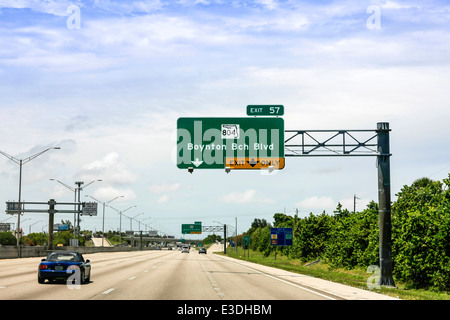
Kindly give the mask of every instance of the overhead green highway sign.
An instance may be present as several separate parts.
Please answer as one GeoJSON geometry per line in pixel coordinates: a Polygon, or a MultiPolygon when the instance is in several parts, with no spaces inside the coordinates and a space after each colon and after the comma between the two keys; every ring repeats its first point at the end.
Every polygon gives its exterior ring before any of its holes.
{"type": "Polygon", "coordinates": [[[284,120],[280,118],[264,117],[252,118],[248,117],[242,118],[237,117],[221,118],[205,118],[179,118],[177,122],[177,167],[181,169],[222,169],[226,168],[237,169],[258,169],[271,167],[275,169],[284,169],[284,120]]]}
{"type": "Polygon", "coordinates": [[[196,222],[193,224],[182,224],[182,234],[201,234],[202,232],[202,226],[201,222],[196,222]]]}

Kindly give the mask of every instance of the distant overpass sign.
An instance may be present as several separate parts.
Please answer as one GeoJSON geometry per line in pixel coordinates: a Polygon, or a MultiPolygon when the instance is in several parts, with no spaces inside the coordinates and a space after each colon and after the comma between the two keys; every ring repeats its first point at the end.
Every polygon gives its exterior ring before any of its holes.
{"type": "Polygon", "coordinates": [[[202,232],[202,226],[201,222],[196,222],[193,224],[182,224],[182,228],[181,233],[184,234],[201,234],[202,232]]]}
{"type": "Polygon", "coordinates": [[[82,204],[82,210],[81,214],[82,216],[86,215],[93,216],[97,216],[97,202],[85,202],[83,203],[82,204]]]}

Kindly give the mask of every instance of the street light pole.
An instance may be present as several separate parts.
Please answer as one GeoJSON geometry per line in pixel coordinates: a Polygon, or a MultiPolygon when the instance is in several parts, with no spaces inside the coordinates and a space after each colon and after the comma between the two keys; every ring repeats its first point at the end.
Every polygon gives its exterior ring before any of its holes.
{"type": "Polygon", "coordinates": [[[78,205],[77,222],[77,235],[79,235],[80,229],[80,219],[81,203],[80,194],[81,190],[82,190],[91,184],[97,181],[102,181],[102,179],[97,179],[99,180],[94,180],[85,185],[82,189],[81,185],[85,184],[84,183],[83,181],[77,181],[74,183],[78,185],[78,205]]]}
{"type": "Polygon", "coordinates": [[[40,223],[38,222],[42,222],[42,220],[40,220],[32,224],[30,224],[29,229],[29,235],[31,232],[31,227],[35,224],[40,223]]]}
{"type": "MultiPolygon", "coordinates": [[[[74,188],[64,183],[59,180],[52,178],[48,179],[51,181],[55,181],[59,183],[67,188],[73,192],[74,192],[74,201],[76,204],[77,200],[77,191],[78,193],[78,212],[79,212],[81,208],[80,197],[80,192],[83,188],[80,186],[85,183],[81,181],[76,181],[75,184],[79,186],[74,188]]],[[[80,223],[79,213],[74,213],[73,234],[74,238],[73,239],[73,245],[75,249],[76,243],[77,230],[79,230],[79,221],[80,223]]],[[[89,182],[84,188],[85,188],[91,184],[95,182],[101,182],[102,180],[103,179],[99,179],[89,182]]],[[[74,208],[76,212],[77,210],[77,205],[75,204],[74,208]]]]}
{"type": "Polygon", "coordinates": [[[85,195],[86,197],[90,197],[96,201],[101,203],[103,204],[103,208],[102,229],[102,247],[104,247],[104,233],[105,215],[105,209],[106,205],[121,197],[125,197],[123,195],[119,196],[118,196],[107,202],[104,202],[100,201],[93,197],[89,195],[85,195]]]}
{"type": "MultiPolygon", "coordinates": [[[[135,215],[137,216],[131,217],[130,218],[130,230],[133,231],[132,228],[132,221],[133,219],[137,221],[135,218],[140,215],[144,214],[145,213],[141,213],[139,214],[135,215]]],[[[140,226],[139,227],[140,229],[140,226]]]]}
{"type": "Polygon", "coordinates": [[[17,164],[18,164],[20,168],[19,179],[19,185],[18,208],[18,219],[16,233],[17,242],[18,254],[18,258],[22,257],[21,256],[20,238],[21,238],[20,220],[21,212],[21,193],[22,171],[22,166],[42,154],[52,149],[60,150],[60,147],[51,147],[53,148],[48,148],[27,158],[23,159],[18,159],[4,152],[0,151],[0,153],[17,164]]]}
{"type": "Polygon", "coordinates": [[[121,241],[121,226],[122,214],[128,210],[132,208],[137,207],[137,206],[138,205],[132,206],[122,211],[120,211],[117,209],[111,206],[108,206],[113,209],[117,212],[118,212],[120,216],[119,229],[119,233],[120,243],[121,241]]]}

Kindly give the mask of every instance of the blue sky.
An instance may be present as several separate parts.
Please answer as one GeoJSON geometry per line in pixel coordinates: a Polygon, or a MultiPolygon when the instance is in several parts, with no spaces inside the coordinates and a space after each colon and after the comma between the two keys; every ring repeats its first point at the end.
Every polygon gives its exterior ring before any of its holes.
{"type": "MultiPolygon", "coordinates": [[[[311,212],[332,212],[339,201],[351,209],[354,193],[359,197],[358,210],[371,200],[377,200],[377,172],[373,158],[321,158],[287,159],[285,169],[272,176],[249,171],[225,173],[207,170],[190,174],[177,168],[173,158],[177,117],[200,116],[241,117],[248,104],[284,104],[285,129],[373,129],[379,121],[391,122],[391,138],[393,199],[403,185],[423,176],[442,180],[450,170],[449,119],[450,5],[445,1],[332,1],[256,0],[104,1],[0,0],[0,111],[2,116],[0,150],[19,158],[25,158],[50,146],[59,145],[61,149],[48,152],[24,166],[22,198],[26,201],[72,201],[70,190],[48,179],[54,178],[72,186],[75,180],[101,180],[82,191],[106,202],[119,195],[126,196],[114,201],[115,208],[122,209],[137,205],[126,213],[169,233],[179,235],[182,223],[202,221],[204,225],[216,225],[216,221],[234,225],[237,216],[239,233],[247,230],[255,217],[270,220],[275,212],[294,214],[296,208],[302,217],[311,212]],[[379,11],[380,21],[372,20],[373,8],[379,11]],[[78,20],[80,28],[72,28],[78,20]]],[[[0,201],[18,200],[18,166],[3,156],[0,160],[0,201]]],[[[23,224],[25,230],[36,221],[32,231],[41,230],[47,223],[46,215],[28,214],[23,224]]],[[[118,229],[118,215],[109,209],[106,220],[106,229],[118,229]]],[[[101,230],[100,217],[83,219],[81,227],[101,230]]],[[[60,215],[55,219],[72,219],[71,215],[60,215]]],[[[3,211],[0,222],[10,218],[3,211]]]]}

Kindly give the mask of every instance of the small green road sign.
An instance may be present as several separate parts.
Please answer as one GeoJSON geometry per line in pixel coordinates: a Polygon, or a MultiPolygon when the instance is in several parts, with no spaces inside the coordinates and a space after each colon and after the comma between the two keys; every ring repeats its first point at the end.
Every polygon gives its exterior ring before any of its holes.
{"type": "Polygon", "coordinates": [[[282,105],[248,105],[247,108],[247,115],[250,116],[283,116],[284,114],[284,106],[282,105]]]}
{"type": "Polygon", "coordinates": [[[259,169],[271,166],[275,169],[284,169],[284,122],[283,118],[265,117],[255,118],[246,117],[244,118],[179,118],[177,122],[177,167],[181,169],[224,169],[228,167],[232,169],[259,169]]]}

